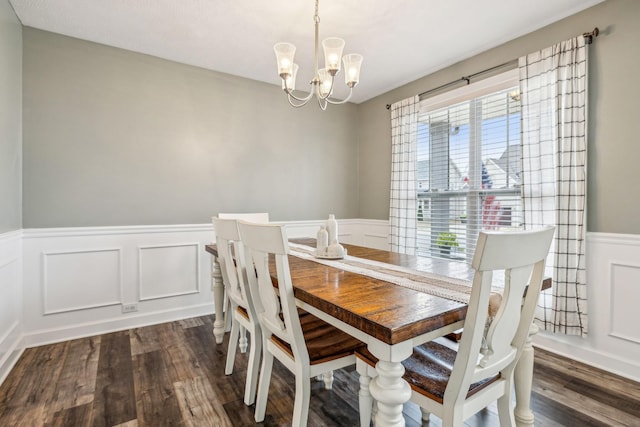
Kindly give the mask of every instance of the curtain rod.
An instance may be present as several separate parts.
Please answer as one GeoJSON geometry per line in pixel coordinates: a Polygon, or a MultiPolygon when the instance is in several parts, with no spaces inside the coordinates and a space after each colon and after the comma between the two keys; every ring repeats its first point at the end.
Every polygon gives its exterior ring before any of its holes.
{"type": "MultiPolygon", "coordinates": [[[[488,73],[507,66],[514,65],[518,64],[518,58],[513,60],[509,61],[466,76],[464,76],[457,80],[452,81],[432,89],[423,92],[418,94],[419,98],[430,93],[435,92],[459,83],[464,80],[468,86],[470,84],[470,80],[480,75],[488,73]]],[[[582,34],[585,39],[585,44],[592,44],[593,38],[599,36],[599,30],[596,26],[592,32],[586,32],[582,34]]],[[[386,109],[389,110],[392,104],[386,104],[386,109]]]]}

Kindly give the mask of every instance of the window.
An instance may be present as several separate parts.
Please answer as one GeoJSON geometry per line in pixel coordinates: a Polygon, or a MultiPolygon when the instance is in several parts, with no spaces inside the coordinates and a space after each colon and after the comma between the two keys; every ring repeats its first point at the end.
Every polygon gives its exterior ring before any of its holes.
{"type": "Polygon", "coordinates": [[[421,100],[418,121],[417,162],[417,186],[418,254],[471,261],[479,231],[517,229],[522,227],[521,180],[520,107],[518,93],[518,74],[514,70],[432,98],[421,100]]]}

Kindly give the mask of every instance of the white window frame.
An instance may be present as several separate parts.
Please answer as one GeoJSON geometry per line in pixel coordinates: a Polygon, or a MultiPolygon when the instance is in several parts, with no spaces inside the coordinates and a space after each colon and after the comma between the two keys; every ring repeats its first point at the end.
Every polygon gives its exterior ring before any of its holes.
{"type": "MultiPolygon", "coordinates": [[[[484,96],[511,88],[519,86],[519,73],[517,68],[484,79],[456,89],[424,99],[419,101],[419,115],[428,114],[431,112],[484,96]]],[[[437,196],[435,193],[428,195],[418,195],[418,208],[416,215],[420,215],[420,209],[431,202],[437,196]]],[[[473,254],[470,250],[464,254],[465,261],[470,261],[473,254]]],[[[473,246],[468,241],[466,246],[475,248],[475,240],[478,236],[470,236],[473,241],[473,246]]],[[[496,191],[483,191],[475,195],[479,197],[496,191]]],[[[441,194],[444,197],[454,196],[456,192],[449,192],[441,194]]],[[[474,192],[465,192],[466,197],[472,197],[474,192]]],[[[437,256],[439,255],[430,251],[431,256],[437,256]]],[[[420,246],[417,251],[421,252],[420,246]]],[[[432,248],[434,237],[432,237],[432,248]]]]}

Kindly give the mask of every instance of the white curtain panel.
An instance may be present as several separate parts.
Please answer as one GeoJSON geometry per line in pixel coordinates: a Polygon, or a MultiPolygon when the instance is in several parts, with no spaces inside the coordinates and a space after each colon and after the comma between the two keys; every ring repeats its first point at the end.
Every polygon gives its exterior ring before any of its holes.
{"type": "Polygon", "coordinates": [[[418,111],[419,96],[414,96],[391,105],[392,153],[391,186],[389,219],[390,223],[390,242],[392,251],[413,255],[416,251],[417,239],[417,205],[416,182],[418,111]]]}
{"type": "Polygon", "coordinates": [[[523,148],[522,161],[523,203],[525,227],[531,229],[546,225],[556,225],[556,233],[546,268],[553,278],[552,289],[543,293],[536,316],[536,323],[547,331],[572,335],[587,335],[587,289],[585,269],[587,126],[587,86],[588,50],[584,37],[580,36],[519,58],[520,84],[522,108],[522,138],[523,148]]]}

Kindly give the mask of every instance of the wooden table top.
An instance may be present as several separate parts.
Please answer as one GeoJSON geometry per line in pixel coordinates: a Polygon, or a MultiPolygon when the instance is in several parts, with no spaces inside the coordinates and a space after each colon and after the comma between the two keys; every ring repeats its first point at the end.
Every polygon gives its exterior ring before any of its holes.
{"type": "MultiPolygon", "coordinates": [[[[396,344],[455,323],[465,319],[467,305],[400,286],[381,280],[327,266],[313,261],[302,259],[290,254],[289,261],[292,281],[296,298],[387,344],[396,344]]],[[[473,270],[467,263],[406,255],[387,251],[344,244],[349,255],[465,280],[472,280],[473,270]]],[[[316,239],[292,239],[292,242],[313,246],[316,239]]],[[[216,245],[207,245],[205,250],[217,257],[216,245]]]]}
{"type": "MultiPolygon", "coordinates": [[[[466,305],[358,274],[345,271],[290,255],[289,259],[291,276],[296,298],[327,313],[348,324],[388,344],[396,344],[421,334],[435,330],[463,319],[466,314],[466,305]]],[[[426,264],[431,259],[414,257],[401,254],[345,244],[349,255],[428,271],[426,264]]],[[[315,239],[293,239],[297,243],[315,245],[315,239]]],[[[206,250],[217,256],[215,245],[207,245],[206,250]]],[[[455,263],[464,267],[465,273],[467,269],[463,263],[455,263]]]]}

